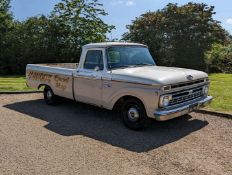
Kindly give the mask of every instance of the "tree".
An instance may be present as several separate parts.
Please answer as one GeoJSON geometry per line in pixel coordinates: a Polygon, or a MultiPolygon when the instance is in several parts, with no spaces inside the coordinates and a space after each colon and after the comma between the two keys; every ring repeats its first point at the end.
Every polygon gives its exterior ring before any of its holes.
{"type": "Polygon", "coordinates": [[[76,62],[77,62],[81,52],[81,47],[85,44],[91,42],[100,42],[106,40],[106,33],[110,31],[113,27],[106,24],[102,21],[100,17],[107,15],[101,7],[102,5],[97,2],[97,0],[62,0],[62,2],[57,4],[49,17],[43,16],[31,17],[24,21],[14,21],[9,11],[10,6],[9,5],[10,1],[5,0],[0,2],[0,20],[2,19],[1,14],[5,15],[4,18],[5,23],[0,22],[0,74],[24,74],[25,70],[26,64],[33,63],[76,62]]]}
{"type": "Polygon", "coordinates": [[[206,52],[205,56],[207,65],[210,72],[217,72],[228,73],[232,73],[232,42],[227,45],[223,46],[225,45],[217,44],[213,44],[211,50],[206,52]]]}
{"type": "Polygon", "coordinates": [[[98,0],[62,0],[62,2],[57,4],[54,9],[52,13],[51,18],[55,27],[57,31],[56,33],[59,40],[64,46],[65,50],[61,48],[63,54],[69,54],[72,61],[76,61],[80,54],[81,48],[85,44],[93,42],[101,42],[106,40],[106,33],[110,32],[114,27],[104,23],[100,17],[108,15],[102,8],[102,4],[98,3],[98,0]]]}
{"type": "Polygon", "coordinates": [[[5,33],[9,30],[12,24],[11,25],[12,21],[12,16],[10,12],[9,13],[10,5],[10,0],[0,0],[0,39],[2,38],[5,33]]]}
{"type": "Polygon", "coordinates": [[[159,65],[175,66],[179,67],[190,68],[205,70],[206,67],[204,59],[204,55],[205,51],[209,50],[213,43],[224,43],[228,41],[229,35],[220,25],[220,23],[212,18],[213,14],[215,14],[213,6],[209,6],[205,4],[189,3],[180,7],[176,4],[169,4],[164,8],[155,12],[149,12],[140,16],[133,21],[132,24],[127,26],[130,32],[123,34],[123,39],[137,42],[141,42],[148,45],[154,57],[159,65]]]}
{"type": "Polygon", "coordinates": [[[8,13],[10,8],[10,0],[1,0],[0,3],[0,12],[3,13],[8,13]]]}
{"type": "Polygon", "coordinates": [[[5,57],[4,52],[5,54],[5,49],[7,46],[5,42],[6,40],[6,36],[12,29],[13,24],[13,20],[12,15],[9,10],[10,8],[10,0],[0,0],[0,73],[3,72],[3,65],[5,61],[5,57]]]}
{"type": "Polygon", "coordinates": [[[0,0],[0,41],[4,35],[10,28],[12,24],[12,16],[10,12],[9,13],[10,5],[10,0],[0,0]]]}

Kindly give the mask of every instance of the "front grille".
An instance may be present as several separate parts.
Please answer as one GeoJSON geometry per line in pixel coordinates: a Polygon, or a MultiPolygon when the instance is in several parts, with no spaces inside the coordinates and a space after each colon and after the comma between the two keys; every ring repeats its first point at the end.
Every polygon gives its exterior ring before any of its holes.
{"type": "Polygon", "coordinates": [[[197,87],[197,88],[186,90],[180,91],[172,94],[172,98],[169,103],[169,106],[177,105],[178,104],[192,100],[197,98],[203,96],[202,89],[204,87],[197,87]]]}

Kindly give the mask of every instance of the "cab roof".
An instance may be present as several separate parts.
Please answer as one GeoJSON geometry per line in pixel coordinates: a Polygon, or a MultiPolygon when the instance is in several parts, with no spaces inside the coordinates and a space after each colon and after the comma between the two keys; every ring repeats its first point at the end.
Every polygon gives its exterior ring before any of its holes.
{"type": "Polygon", "coordinates": [[[87,49],[94,48],[104,48],[112,46],[137,46],[148,47],[145,45],[137,43],[123,42],[103,42],[101,43],[91,43],[83,46],[83,48],[89,48],[87,49]]]}

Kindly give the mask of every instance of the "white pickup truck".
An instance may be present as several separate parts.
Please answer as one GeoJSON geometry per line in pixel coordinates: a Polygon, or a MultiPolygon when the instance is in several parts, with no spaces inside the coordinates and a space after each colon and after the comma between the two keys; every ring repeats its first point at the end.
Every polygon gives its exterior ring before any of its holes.
{"type": "Polygon", "coordinates": [[[85,45],[82,49],[82,53],[79,64],[75,63],[39,64],[28,64],[26,70],[27,85],[34,88],[40,88],[44,86],[44,97],[47,104],[51,105],[55,104],[58,96],[59,96],[94,105],[111,110],[118,108],[121,112],[123,120],[126,126],[132,129],[139,129],[145,126],[149,118],[153,118],[159,121],[163,121],[182,116],[192,111],[208,105],[211,101],[212,97],[208,96],[209,84],[208,75],[204,72],[188,69],[157,66],[149,52],[147,46],[135,43],[126,43],[115,42],[111,43],[98,43],[85,45]]]}

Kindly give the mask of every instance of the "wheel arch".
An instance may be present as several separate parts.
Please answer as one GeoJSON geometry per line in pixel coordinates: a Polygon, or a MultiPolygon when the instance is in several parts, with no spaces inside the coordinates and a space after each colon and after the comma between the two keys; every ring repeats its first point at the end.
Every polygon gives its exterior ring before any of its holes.
{"type": "Polygon", "coordinates": [[[144,103],[140,98],[133,95],[124,95],[122,96],[116,100],[116,101],[113,106],[113,110],[118,111],[119,111],[123,103],[124,102],[129,99],[134,99],[140,102],[143,106],[146,111],[146,108],[144,103]]]}
{"type": "Polygon", "coordinates": [[[39,84],[38,89],[37,87],[38,90],[43,87],[46,88],[44,87],[48,87],[52,89],[50,85],[46,84],[39,84]]]}

